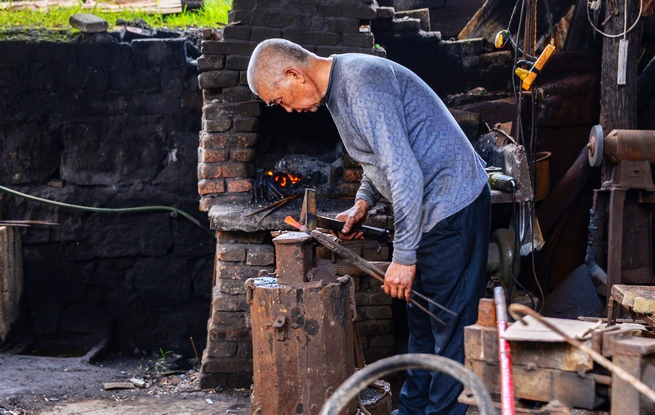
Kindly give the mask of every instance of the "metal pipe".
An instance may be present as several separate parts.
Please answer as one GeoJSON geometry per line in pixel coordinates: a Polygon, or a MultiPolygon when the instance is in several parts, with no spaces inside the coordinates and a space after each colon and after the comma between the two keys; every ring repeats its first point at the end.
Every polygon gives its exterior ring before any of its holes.
{"type": "Polygon", "coordinates": [[[500,366],[501,392],[501,401],[502,415],[515,415],[514,390],[512,371],[512,362],[509,342],[502,337],[508,326],[506,303],[504,289],[501,285],[494,288],[494,298],[496,306],[496,315],[498,334],[499,360],[500,366]]]}
{"type": "Polygon", "coordinates": [[[616,129],[610,132],[604,139],[604,147],[603,154],[608,160],[614,164],[624,161],[644,161],[655,162],[655,131],[651,130],[638,130],[616,129]]]}

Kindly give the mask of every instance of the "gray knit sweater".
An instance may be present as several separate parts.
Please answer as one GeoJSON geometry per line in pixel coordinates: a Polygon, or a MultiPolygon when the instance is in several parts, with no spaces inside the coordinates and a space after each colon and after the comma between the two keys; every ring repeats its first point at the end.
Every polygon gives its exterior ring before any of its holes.
{"type": "Polygon", "coordinates": [[[395,231],[393,261],[406,266],[416,263],[416,252],[422,233],[431,230],[438,222],[459,211],[474,201],[480,193],[488,178],[484,168],[484,162],[477,154],[463,132],[439,97],[419,77],[403,66],[383,58],[361,54],[334,55],[325,101],[338,129],[343,142],[350,156],[362,165],[364,172],[362,183],[356,197],[365,200],[371,206],[378,202],[380,194],[392,202],[395,219],[395,231]]]}

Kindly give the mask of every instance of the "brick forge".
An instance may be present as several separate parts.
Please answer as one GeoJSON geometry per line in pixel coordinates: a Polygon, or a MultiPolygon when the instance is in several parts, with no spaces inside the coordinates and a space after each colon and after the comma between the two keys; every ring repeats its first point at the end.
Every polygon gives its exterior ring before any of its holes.
{"type": "MultiPolygon", "coordinates": [[[[198,153],[198,191],[201,197],[200,210],[207,212],[217,237],[211,315],[208,321],[208,337],[202,360],[200,382],[202,388],[227,387],[248,387],[252,382],[252,350],[249,306],[245,296],[245,280],[257,276],[263,271],[273,273],[275,269],[275,252],[272,237],[285,228],[283,221],[285,214],[300,215],[299,202],[262,218],[258,216],[247,217],[243,214],[259,207],[251,202],[257,166],[266,150],[261,148],[264,112],[269,110],[250,91],[247,85],[246,71],[250,55],[259,42],[267,38],[282,37],[298,43],[321,56],[350,52],[385,55],[384,49],[375,49],[373,34],[365,30],[376,17],[378,10],[371,0],[291,0],[287,2],[272,2],[264,0],[234,0],[228,26],[224,27],[221,40],[203,41],[202,56],[198,59],[199,85],[203,92],[203,112],[198,153]]],[[[334,265],[337,275],[351,274],[355,281],[358,318],[357,325],[367,363],[395,354],[392,302],[382,291],[379,283],[334,259],[330,253],[317,246],[316,257],[334,265]]],[[[330,200],[319,199],[319,213],[332,214],[349,207],[361,176],[361,168],[344,156],[340,182],[330,200]]],[[[371,261],[389,261],[390,246],[371,241],[351,243],[348,247],[371,261]]],[[[392,215],[383,207],[371,215],[372,225],[388,228],[392,226],[392,215]]]]}

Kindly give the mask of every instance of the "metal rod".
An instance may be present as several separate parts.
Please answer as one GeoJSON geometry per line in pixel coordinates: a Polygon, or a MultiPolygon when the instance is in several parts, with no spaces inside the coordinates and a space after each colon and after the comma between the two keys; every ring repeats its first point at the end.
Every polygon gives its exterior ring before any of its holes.
{"type": "MultiPolygon", "coordinates": [[[[288,215],[284,222],[308,234],[320,243],[341,257],[357,266],[371,276],[384,283],[384,272],[373,264],[359,256],[350,250],[344,247],[326,235],[317,230],[311,231],[288,215]]],[[[431,299],[413,290],[412,294],[457,317],[457,313],[450,310],[431,299]]],[[[432,317],[439,322],[445,325],[445,322],[436,316],[414,299],[411,299],[411,303],[432,317]]]]}

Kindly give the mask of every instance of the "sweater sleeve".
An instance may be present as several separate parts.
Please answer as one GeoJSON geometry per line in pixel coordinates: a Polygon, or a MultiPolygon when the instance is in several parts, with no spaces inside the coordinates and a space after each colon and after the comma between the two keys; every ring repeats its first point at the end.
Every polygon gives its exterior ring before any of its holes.
{"type": "MultiPolygon", "coordinates": [[[[382,173],[388,185],[395,218],[395,229],[393,261],[405,265],[413,265],[416,261],[416,250],[420,241],[423,194],[423,176],[418,162],[409,142],[401,93],[391,70],[388,79],[366,79],[353,97],[352,113],[353,123],[372,149],[377,167],[382,173]]],[[[366,190],[367,182],[363,182],[366,190]]]]}

